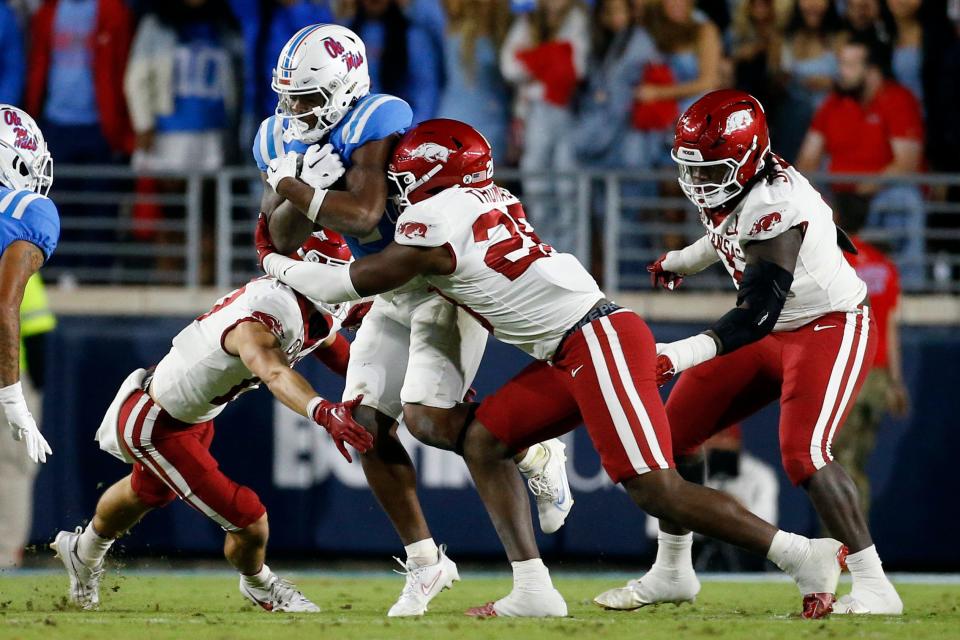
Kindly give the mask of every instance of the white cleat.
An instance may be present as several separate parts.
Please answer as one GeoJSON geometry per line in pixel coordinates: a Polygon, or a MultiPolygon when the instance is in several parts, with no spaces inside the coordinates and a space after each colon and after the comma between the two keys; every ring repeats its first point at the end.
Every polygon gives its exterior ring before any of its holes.
{"type": "Polygon", "coordinates": [[[831,538],[809,539],[809,548],[807,557],[799,564],[795,575],[792,575],[803,597],[801,617],[817,620],[829,614],[833,609],[838,581],[848,552],[847,547],[840,542],[831,538]]]}
{"type": "Polygon", "coordinates": [[[666,570],[652,570],[639,579],[630,580],[625,587],[612,589],[602,593],[594,598],[594,603],[606,609],[630,611],[646,606],[668,603],[679,605],[683,603],[693,603],[701,588],[699,581],[694,571],[690,570],[681,572],[666,570]]]}
{"type": "Polygon", "coordinates": [[[248,585],[242,575],[240,579],[239,588],[242,595],[266,611],[271,612],[287,612],[296,613],[300,612],[315,613],[320,611],[319,607],[307,598],[291,583],[281,578],[272,572],[267,587],[261,588],[248,585]]]}
{"type": "Polygon", "coordinates": [[[468,616],[480,618],[499,617],[566,617],[568,613],[567,605],[562,595],[554,588],[547,590],[527,591],[515,587],[508,595],[501,599],[482,606],[469,609],[464,613],[468,616]]]}
{"type": "Polygon", "coordinates": [[[541,443],[547,454],[545,461],[537,468],[522,473],[527,480],[528,487],[536,499],[540,526],[544,533],[552,534],[562,527],[574,503],[565,466],[566,460],[564,443],[555,438],[541,443]]]}
{"type": "Polygon", "coordinates": [[[70,579],[70,601],[85,610],[95,610],[99,608],[100,601],[99,594],[100,582],[104,572],[103,563],[96,567],[91,568],[82,562],[77,554],[77,545],[82,528],[78,526],[74,532],[60,531],[53,542],[49,546],[62,561],[70,579]]]}
{"type": "Polygon", "coordinates": [[[397,601],[388,611],[388,617],[399,617],[422,616],[428,609],[428,605],[432,599],[442,591],[451,587],[460,578],[456,564],[446,556],[446,545],[440,545],[438,549],[438,560],[435,564],[419,567],[395,558],[405,570],[396,572],[406,577],[406,583],[397,601]]]}
{"type": "Polygon", "coordinates": [[[840,597],[833,606],[833,613],[841,615],[853,614],[890,615],[901,615],[903,611],[903,604],[895,588],[889,581],[885,581],[885,585],[878,585],[880,588],[867,588],[855,583],[851,593],[840,597]]]}

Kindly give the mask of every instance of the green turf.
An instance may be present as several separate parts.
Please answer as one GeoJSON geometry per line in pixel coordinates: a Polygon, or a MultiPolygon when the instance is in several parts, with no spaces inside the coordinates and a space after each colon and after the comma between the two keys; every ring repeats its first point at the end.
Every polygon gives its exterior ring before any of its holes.
{"type": "Polygon", "coordinates": [[[225,575],[110,575],[105,579],[101,612],[76,612],[65,599],[66,578],[52,575],[0,576],[0,638],[120,640],[125,638],[156,639],[225,639],[242,638],[298,640],[325,638],[366,640],[512,638],[528,640],[547,638],[666,640],[710,639],[877,638],[908,638],[912,640],[960,638],[960,585],[901,585],[900,590],[908,613],[900,618],[834,618],[822,621],[805,621],[795,616],[800,602],[794,586],[784,583],[705,583],[696,605],[651,607],[632,613],[605,612],[590,604],[591,597],[616,583],[604,579],[559,577],[556,582],[570,606],[570,618],[560,620],[468,619],[461,611],[503,594],[509,586],[509,578],[471,578],[437,597],[425,618],[412,620],[386,619],[385,612],[400,589],[400,578],[302,577],[296,584],[324,610],[319,614],[269,614],[252,608],[238,593],[235,579],[225,575]]]}

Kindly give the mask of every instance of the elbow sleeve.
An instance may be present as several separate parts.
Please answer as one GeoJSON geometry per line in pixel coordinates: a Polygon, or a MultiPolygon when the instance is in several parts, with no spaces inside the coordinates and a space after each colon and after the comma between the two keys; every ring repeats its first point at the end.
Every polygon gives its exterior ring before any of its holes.
{"type": "Polygon", "coordinates": [[[769,334],[775,326],[785,303],[793,281],[793,274],[771,262],[761,260],[757,263],[747,265],[742,278],[737,300],[737,306],[718,320],[711,328],[718,338],[722,346],[721,353],[725,354],[757,341],[769,334]]]}

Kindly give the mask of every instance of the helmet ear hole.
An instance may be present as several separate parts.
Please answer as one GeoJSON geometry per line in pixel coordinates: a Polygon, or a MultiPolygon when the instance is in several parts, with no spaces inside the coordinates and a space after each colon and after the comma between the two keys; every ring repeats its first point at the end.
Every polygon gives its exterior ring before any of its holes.
{"type": "Polygon", "coordinates": [[[29,168],[23,160],[19,157],[16,157],[14,169],[24,177],[28,177],[30,172],[29,173],[29,168]]]}

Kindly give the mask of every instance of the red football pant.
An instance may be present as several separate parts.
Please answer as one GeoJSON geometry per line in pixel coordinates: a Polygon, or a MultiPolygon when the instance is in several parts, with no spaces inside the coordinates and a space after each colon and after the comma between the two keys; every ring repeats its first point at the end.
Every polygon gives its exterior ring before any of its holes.
{"type": "Polygon", "coordinates": [[[553,366],[542,361],[531,364],[480,405],[475,417],[497,438],[515,450],[561,435],[583,422],[610,478],[617,484],[650,470],[672,468],[670,430],[655,381],[655,344],[649,328],[637,314],[627,310],[621,310],[590,323],[568,337],[555,357],[553,366]]]}
{"type": "Polygon", "coordinates": [[[779,397],[781,410],[779,426],[782,464],[792,482],[797,486],[832,461],[831,444],[846,417],[873,362],[877,347],[876,324],[867,306],[860,306],[857,311],[830,313],[794,331],[773,333],[732,353],[715,358],[681,374],[667,401],[666,410],[672,430],[673,454],[677,457],[693,454],[709,437],[750,416],[779,397]]]}
{"type": "Polygon", "coordinates": [[[120,441],[131,456],[137,460],[133,467],[132,488],[143,503],[154,508],[164,506],[179,496],[182,500],[214,521],[227,531],[239,531],[261,518],[266,511],[255,492],[234,482],[220,471],[218,464],[209,451],[214,432],[213,421],[195,424],[184,423],[173,418],[142,391],[136,391],[122,404],[118,425],[120,441]]]}

